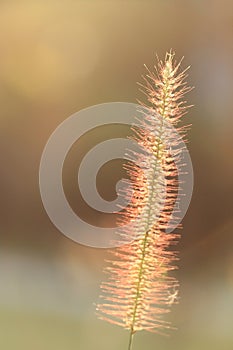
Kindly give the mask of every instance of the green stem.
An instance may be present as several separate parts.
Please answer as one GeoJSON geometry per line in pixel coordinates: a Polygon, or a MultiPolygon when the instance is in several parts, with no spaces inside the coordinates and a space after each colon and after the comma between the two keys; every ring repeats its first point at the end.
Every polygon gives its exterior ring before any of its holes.
{"type": "MultiPolygon", "coordinates": [[[[132,323],[132,327],[130,333],[130,337],[129,341],[128,350],[132,350],[132,344],[134,332],[134,328],[137,310],[138,306],[138,302],[140,293],[140,288],[141,282],[143,275],[143,267],[145,259],[147,241],[149,232],[148,233],[149,220],[152,208],[151,209],[151,205],[149,205],[147,226],[145,232],[145,237],[143,241],[142,254],[142,258],[140,263],[138,279],[136,296],[135,301],[133,314],[132,323]]],[[[166,81],[165,86],[165,90],[163,98],[163,103],[162,116],[164,119],[165,115],[165,109],[167,93],[168,81],[166,81]]],[[[158,160],[159,156],[159,151],[160,153],[159,147],[161,143],[161,137],[160,139],[157,147],[156,156],[156,163],[154,169],[154,174],[156,173],[158,160]]],[[[156,180],[153,176],[152,188],[151,192],[149,196],[149,204],[151,203],[152,197],[154,193],[154,189],[156,180]]],[[[162,122],[159,129],[159,134],[162,135],[163,131],[164,122],[162,118],[162,122]]]]}
{"type": "Polygon", "coordinates": [[[128,350],[132,350],[133,339],[134,333],[132,329],[131,328],[129,341],[128,350]]]}
{"type": "MultiPolygon", "coordinates": [[[[148,201],[149,203],[149,207],[147,215],[148,218],[145,229],[145,235],[142,245],[143,243],[142,250],[142,256],[139,268],[138,281],[136,289],[136,295],[134,305],[133,315],[132,320],[132,324],[131,333],[135,332],[134,331],[134,328],[136,317],[138,305],[138,301],[140,296],[140,288],[143,275],[144,266],[146,251],[146,247],[148,239],[149,233],[148,228],[149,230],[149,221],[152,209],[151,203],[153,195],[154,195],[154,190],[156,187],[156,179],[155,175],[157,170],[158,160],[160,151],[159,148],[161,141],[159,141],[156,153],[156,162],[154,168],[154,174],[152,184],[152,189],[151,189],[148,201]]],[[[162,135],[164,123],[162,119],[162,124],[160,125],[159,134],[162,135]]]]}

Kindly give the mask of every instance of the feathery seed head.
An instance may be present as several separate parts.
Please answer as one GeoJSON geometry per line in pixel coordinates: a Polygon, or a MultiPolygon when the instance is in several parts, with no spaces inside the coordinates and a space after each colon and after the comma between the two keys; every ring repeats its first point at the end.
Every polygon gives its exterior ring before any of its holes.
{"type": "MultiPolygon", "coordinates": [[[[177,149],[176,160],[164,142],[167,121],[175,126],[188,109],[183,98],[184,94],[190,90],[185,81],[187,70],[179,72],[181,62],[176,64],[174,60],[174,53],[170,52],[166,54],[164,62],[158,60],[154,73],[147,68],[147,75],[144,79],[145,83],[144,90],[148,101],[147,112],[141,127],[135,130],[135,140],[148,150],[148,156],[144,158],[138,153],[139,164],[143,164],[143,171],[138,165],[126,164],[125,166],[130,178],[133,190],[132,202],[121,215],[120,220],[121,225],[132,219],[130,230],[119,229],[122,237],[136,234],[136,239],[129,244],[119,247],[112,251],[113,257],[105,271],[108,277],[107,281],[102,283],[102,301],[97,307],[99,317],[130,330],[132,334],[142,329],[159,332],[170,326],[161,319],[162,315],[168,312],[172,304],[177,300],[178,286],[177,280],[168,273],[176,268],[177,253],[169,247],[176,243],[179,237],[178,233],[165,233],[177,196],[178,190],[177,171],[175,163],[179,157],[181,150],[177,149]],[[144,125],[149,126],[152,130],[156,130],[156,137],[149,133],[144,125]],[[140,220],[134,220],[139,214],[140,220]]],[[[171,134],[170,143],[176,142],[171,134]]]]}

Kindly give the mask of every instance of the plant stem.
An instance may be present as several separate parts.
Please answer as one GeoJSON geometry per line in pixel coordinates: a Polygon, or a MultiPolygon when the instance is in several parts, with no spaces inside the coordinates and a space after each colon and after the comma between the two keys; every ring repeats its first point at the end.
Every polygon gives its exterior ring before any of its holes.
{"type": "Polygon", "coordinates": [[[129,341],[128,350],[132,350],[133,339],[134,333],[132,329],[131,328],[129,341]]]}

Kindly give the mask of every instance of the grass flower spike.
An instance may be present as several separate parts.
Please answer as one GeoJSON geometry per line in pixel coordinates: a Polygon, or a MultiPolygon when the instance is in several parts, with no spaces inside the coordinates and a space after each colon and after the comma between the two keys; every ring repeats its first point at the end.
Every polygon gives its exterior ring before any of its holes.
{"type": "MultiPolygon", "coordinates": [[[[136,239],[129,244],[123,245],[111,251],[112,257],[106,268],[107,281],[102,283],[101,288],[102,292],[101,301],[97,308],[97,312],[100,318],[115,324],[122,326],[130,331],[130,337],[128,349],[131,349],[133,336],[137,331],[145,330],[161,333],[171,326],[163,320],[162,316],[169,311],[172,304],[177,300],[178,288],[179,284],[170,271],[176,269],[177,253],[170,247],[178,242],[179,234],[172,232],[168,234],[169,223],[174,211],[174,205],[177,199],[179,184],[177,174],[177,164],[181,150],[177,141],[171,133],[169,142],[172,146],[176,146],[176,155],[172,154],[170,149],[164,141],[167,130],[167,123],[175,127],[183,140],[186,128],[178,128],[179,119],[187,112],[188,107],[183,99],[184,94],[191,90],[185,83],[186,71],[180,71],[180,61],[177,65],[174,59],[174,53],[168,52],[163,61],[158,60],[154,73],[147,68],[147,74],[142,85],[147,101],[142,107],[146,107],[148,112],[144,116],[141,127],[135,128],[134,139],[148,151],[148,158],[138,154],[138,158],[143,165],[143,169],[134,163],[125,165],[130,179],[133,192],[131,203],[121,215],[121,225],[140,215],[140,220],[135,220],[127,230],[121,232],[122,237],[136,235],[136,239]]],[[[130,196],[126,192],[124,196],[130,196]]]]}

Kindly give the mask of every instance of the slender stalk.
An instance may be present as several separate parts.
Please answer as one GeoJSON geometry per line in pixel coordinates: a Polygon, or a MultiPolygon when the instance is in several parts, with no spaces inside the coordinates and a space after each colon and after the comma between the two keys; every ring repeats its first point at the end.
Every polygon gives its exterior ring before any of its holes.
{"type": "Polygon", "coordinates": [[[132,350],[133,341],[134,333],[132,329],[131,328],[129,342],[128,346],[128,350],[132,350]]]}
{"type": "Polygon", "coordinates": [[[169,86],[168,79],[165,82],[164,95],[163,93],[161,113],[162,119],[162,121],[159,130],[159,139],[156,151],[156,161],[153,172],[152,188],[150,192],[148,200],[149,206],[147,214],[147,219],[144,238],[143,243],[142,251],[141,255],[139,271],[138,276],[138,280],[136,292],[136,296],[134,304],[134,308],[132,320],[131,331],[130,340],[132,337],[133,332],[134,334],[134,329],[136,318],[138,306],[138,302],[141,288],[141,283],[143,275],[144,264],[145,260],[146,248],[148,237],[150,233],[150,231],[148,231],[151,212],[153,212],[153,205],[151,205],[152,198],[155,194],[157,192],[153,190],[156,188],[156,180],[157,180],[156,176],[158,163],[158,158],[162,157],[163,151],[160,151],[161,138],[163,133],[163,125],[164,127],[163,117],[165,120],[165,111],[167,94],[168,84],[169,86]]]}

